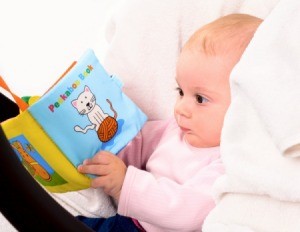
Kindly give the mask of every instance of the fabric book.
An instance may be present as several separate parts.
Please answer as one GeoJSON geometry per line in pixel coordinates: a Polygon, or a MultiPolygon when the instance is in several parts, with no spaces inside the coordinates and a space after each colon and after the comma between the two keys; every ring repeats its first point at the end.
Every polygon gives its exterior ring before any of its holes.
{"type": "Polygon", "coordinates": [[[65,192],[89,188],[92,176],[80,174],[77,170],[77,166],[85,159],[91,157],[100,150],[106,150],[116,154],[134,138],[148,118],[137,105],[122,92],[122,84],[118,78],[107,73],[91,49],[88,49],[78,61],[74,63],[58,81],[40,98],[29,98],[29,105],[16,97],[9,89],[1,77],[1,86],[10,91],[20,107],[20,112],[17,116],[4,121],[1,125],[10,143],[23,165],[36,180],[50,192],[65,192]]]}

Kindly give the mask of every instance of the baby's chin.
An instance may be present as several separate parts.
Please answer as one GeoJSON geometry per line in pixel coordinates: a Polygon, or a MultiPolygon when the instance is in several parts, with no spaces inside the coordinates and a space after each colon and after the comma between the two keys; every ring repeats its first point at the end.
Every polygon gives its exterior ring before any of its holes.
{"type": "Polygon", "coordinates": [[[184,136],[184,140],[190,145],[197,148],[206,148],[219,146],[219,141],[210,141],[204,140],[192,134],[185,134],[184,136]]]}

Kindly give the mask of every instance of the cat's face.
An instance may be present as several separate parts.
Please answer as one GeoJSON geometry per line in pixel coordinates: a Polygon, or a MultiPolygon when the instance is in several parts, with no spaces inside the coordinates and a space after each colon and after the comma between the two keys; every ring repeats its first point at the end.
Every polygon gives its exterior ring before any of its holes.
{"type": "Polygon", "coordinates": [[[79,113],[79,114],[83,115],[87,114],[92,111],[96,104],[96,100],[95,96],[90,90],[88,86],[85,86],[84,91],[79,94],[77,99],[76,99],[72,101],[72,105],[76,108],[79,113]]]}

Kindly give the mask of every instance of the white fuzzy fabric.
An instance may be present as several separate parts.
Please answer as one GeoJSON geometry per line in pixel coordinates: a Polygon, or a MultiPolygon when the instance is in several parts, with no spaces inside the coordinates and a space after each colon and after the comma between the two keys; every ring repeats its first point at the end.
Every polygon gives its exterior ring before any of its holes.
{"type": "Polygon", "coordinates": [[[3,214],[0,213],[0,225],[1,231],[6,232],[16,232],[17,230],[13,227],[3,215],[3,214]]]}
{"type": "Polygon", "coordinates": [[[250,98],[254,108],[258,113],[266,127],[267,130],[281,152],[285,155],[296,156],[300,156],[300,119],[300,109],[299,105],[300,93],[300,83],[299,79],[300,69],[300,61],[299,57],[300,51],[299,41],[300,31],[300,24],[298,18],[299,6],[299,1],[282,1],[279,5],[265,22],[261,29],[259,34],[256,39],[251,45],[248,53],[238,67],[233,76],[233,83],[238,90],[243,92],[250,98]]]}
{"type": "Polygon", "coordinates": [[[83,190],[64,193],[50,193],[51,196],[61,205],[66,209],[73,215],[75,216],[79,215],[83,215],[89,217],[109,217],[115,215],[116,209],[110,198],[104,193],[102,189],[95,189],[92,188],[83,190]]]}
{"type": "Polygon", "coordinates": [[[203,0],[166,0],[162,1],[142,0],[126,0],[114,13],[107,27],[107,39],[109,44],[107,53],[104,59],[104,65],[109,72],[118,76],[124,81],[124,90],[146,113],[150,119],[159,119],[169,117],[173,112],[173,107],[176,97],[175,67],[180,50],[183,45],[193,32],[205,24],[221,16],[231,13],[246,13],[255,15],[263,18],[267,15],[278,0],[253,1],[241,0],[215,0],[211,1],[203,0]]]}
{"type": "Polygon", "coordinates": [[[223,130],[221,147],[222,157],[226,170],[226,174],[216,182],[216,196],[219,203],[206,220],[203,231],[207,232],[226,231],[233,226],[241,226],[256,231],[271,232],[300,231],[300,224],[297,218],[300,213],[300,161],[299,157],[300,131],[300,106],[298,102],[300,98],[300,51],[299,47],[300,29],[300,22],[297,15],[300,10],[300,2],[296,0],[281,0],[259,28],[239,63],[233,71],[231,76],[232,92],[232,103],[226,116],[223,130]]]}
{"type": "Polygon", "coordinates": [[[236,12],[252,14],[264,18],[271,10],[277,0],[262,1],[244,0],[233,0],[229,1],[219,0],[210,1],[204,0],[172,0],[156,1],[146,0],[142,1],[138,0],[126,0],[120,8],[116,10],[107,27],[107,39],[109,44],[107,53],[104,59],[104,65],[108,71],[119,76],[125,84],[124,89],[127,94],[146,112],[150,119],[159,119],[169,117],[173,112],[173,107],[176,96],[175,67],[180,50],[182,46],[193,32],[203,25],[221,16],[236,12]]]}

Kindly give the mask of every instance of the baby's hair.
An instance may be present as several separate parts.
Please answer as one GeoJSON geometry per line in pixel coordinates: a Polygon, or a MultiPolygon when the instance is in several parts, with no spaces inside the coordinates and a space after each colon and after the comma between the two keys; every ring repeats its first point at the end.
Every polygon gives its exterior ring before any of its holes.
{"type": "Polygon", "coordinates": [[[261,23],[262,19],[250,15],[244,14],[231,14],[220,18],[202,27],[194,33],[191,37],[187,42],[184,47],[190,49],[203,52],[208,55],[223,54],[231,53],[230,52],[231,49],[239,49],[243,53],[246,48],[251,40],[256,30],[261,23]]]}

